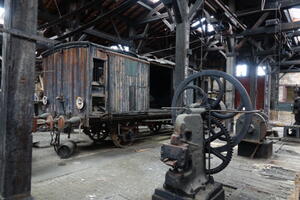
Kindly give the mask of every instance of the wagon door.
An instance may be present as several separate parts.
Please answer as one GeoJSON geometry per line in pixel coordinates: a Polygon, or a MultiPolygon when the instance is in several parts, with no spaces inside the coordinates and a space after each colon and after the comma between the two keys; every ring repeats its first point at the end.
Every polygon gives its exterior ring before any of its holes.
{"type": "Polygon", "coordinates": [[[72,114],[73,116],[77,115],[82,117],[88,114],[88,111],[85,106],[81,109],[78,108],[76,104],[77,99],[80,98],[86,103],[87,98],[88,94],[87,87],[88,89],[87,80],[87,48],[71,48],[67,49],[64,49],[62,59],[63,57],[62,75],[62,79],[61,83],[62,87],[62,92],[58,93],[57,96],[61,95],[63,99],[62,103],[58,98],[56,103],[63,105],[64,112],[67,114],[72,114]]]}
{"type": "Polygon", "coordinates": [[[146,113],[149,109],[149,63],[145,62],[141,60],[113,54],[109,54],[109,76],[110,108],[111,112],[116,114],[137,113],[146,113]]]}

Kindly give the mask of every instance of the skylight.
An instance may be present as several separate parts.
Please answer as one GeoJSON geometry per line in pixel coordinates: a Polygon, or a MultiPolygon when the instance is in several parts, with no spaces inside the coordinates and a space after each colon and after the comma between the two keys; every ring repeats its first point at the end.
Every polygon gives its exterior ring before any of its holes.
{"type": "Polygon", "coordinates": [[[248,66],[245,64],[238,64],[236,67],[236,76],[239,77],[246,77],[248,73],[248,66]]]}
{"type": "MultiPolygon", "coordinates": [[[[236,66],[236,70],[235,75],[238,77],[247,77],[248,75],[248,65],[246,64],[239,64],[236,66]]],[[[266,74],[266,66],[258,66],[257,69],[257,76],[265,76],[266,74]]]]}
{"type": "Polygon", "coordinates": [[[265,76],[266,74],[266,66],[258,66],[257,69],[257,76],[265,76]]]}
{"type": "Polygon", "coordinates": [[[204,23],[206,20],[205,18],[201,18],[201,19],[196,21],[193,23],[192,23],[191,27],[193,28],[198,27],[196,30],[200,32],[204,32],[202,31],[207,29],[208,32],[213,32],[215,30],[212,24],[206,24],[208,25],[204,24],[203,24],[204,23]],[[201,27],[201,23],[203,25],[201,27]],[[199,26],[200,24],[200,27],[197,26],[199,26]]]}
{"type": "Polygon", "coordinates": [[[114,50],[119,50],[127,52],[129,52],[129,47],[128,46],[124,46],[120,44],[116,45],[112,45],[110,48],[114,50]]]}
{"type": "Polygon", "coordinates": [[[293,7],[295,8],[291,8],[290,7],[289,12],[293,23],[294,22],[300,21],[300,7],[293,7]]]}
{"type": "Polygon", "coordinates": [[[0,24],[4,24],[4,14],[5,12],[4,8],[0,7],[0,24]]]}
{"type": "MultiPolygon", "coordinates": [[[[294,22],[300,21],[300,7],[296,7],[288,9],[288,11],[291,21],[294,22]]],[[[294,39],[297,45],[299,44],[300,39],[299,35],[298,37],[295,37],[294,39]]]]}

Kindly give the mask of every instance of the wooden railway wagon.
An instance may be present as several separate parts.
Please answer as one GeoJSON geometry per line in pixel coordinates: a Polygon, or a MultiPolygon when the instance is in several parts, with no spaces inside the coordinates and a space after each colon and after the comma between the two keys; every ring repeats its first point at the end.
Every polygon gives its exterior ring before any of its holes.
{"type": "Polygon", "coordinates": [[[43,53],[43,65],[44,93],[43,102],[45,106],[44,113],[51,113],[52,127],[57,125],[58,129],[70,132],[72,127],[79,125],[85,134],[89,135],[91,139],[98,142],[103,140],[110,135],[116,145],[121,146],[131,142],[138,129],[138,125],[148,125],[152,131],[157,131],[163,123],[170,121],[170,112],[158,108],[171,105],[172,82],[173,69],[171,65],[143,59],[115,51],[109,48],[86,42],[74,42],[60,45],[59,45],[54,48],[43,53]]]}

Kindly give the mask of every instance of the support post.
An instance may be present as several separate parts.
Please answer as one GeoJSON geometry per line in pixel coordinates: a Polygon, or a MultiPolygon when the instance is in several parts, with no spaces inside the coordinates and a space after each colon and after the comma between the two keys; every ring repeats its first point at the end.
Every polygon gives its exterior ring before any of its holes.
{"type": "Polygon", "coordinates": [[[277,120],[278,118],[278,114],[277,109],[279,94],[279,68],[281,67],[277,66],[274,66],[270,69],[272,69],[271,78],[271,98],[270,102],[271,116],[270,118],[273,120],[277,120]]]}
{"type": "Polygon", "coordinates": [[[268,115],[270,118],[270,111],[271,95],[271,86],[272,88],[271,79],[271,71],[272,71],[270,66],[268,62],[266,66],[265,84],[265,95],[264,102],[265,100],[264,107],[264,113],[268,115]]]}
{"type": "MultiPolygon", "coordinates": [[[[226,73],[235,76],[236,64],[236,56],[235,52],[236,40],[234,37],[228,37],[227,40],[227,47],[226,52],[227,50],[226,65],[226,73]]],[[[234,109],[235,105],[235,90],[233,86],[233,85],[225,83],[225,102],[228,108],[230,108],[234,109]]],[[[234,123],[233,119],[228,119],[230,120],[226,120],[226,126],[229,131],[233,131],[234,123]]],[[[234,11],[235,11],[235,3],[233,0],[229,0],[229,5],[231,10],[234,11]]]]}
{"type": "MultiPolygon", "coordinates": [[[[25,39],[8,33],[3,33],[3,43],[2,50],[3,54],[2,73],[2,86],[0,106],[0,199],[7,200],[24,200],[31,199],[31,173],[32,151],[32,137],[31,133],[32,129],[33,105],[34,82],[35,64],[35,57],[36,45],[34,41],[25,39]]],[[[5,13],[4,28],[9,29],[16,29],[29,34],[36,34],[37,30],[37,14],[38,0],[5,0],[5,13]]]]}
{"type": "MultiPolygon", "coordinates": [[[[235,91],[232,85],[231,84],[227,84],[225,85],[226,89],[225,98],[225,102],[228,108],[230,108],[234,109],[235,103],[235,91]]],[[[234,76],[235,74],[236,58],[233,54],[233,56],[227,57],[226,60],[226,73],[227,73],[234,76]]],[[[233,120],[226,120],[226,126],[229,131],[233,130],[233,120]]],[[[234,40],[233,37],[232,40],[234,40]]]]}
{"type": "Polygon", "coordinates": [[[256,62],[250,62],[249,65],[249,73],[250,89],[250,98],[254,109],[256,109],[256,104],[257,88],[257,67],[255,63],[256,62]]]}
{"type": "Polygon", "coordinates": [[[176,13],[181,16],[181,20],[177,20],[176,23],[176,64],[174,72],[174,92],[178,86],[184,79],[187,74],[186,74],[189,64],[189,60],[188,56],[190,37],[190,21],[188,17],[189,13],[188,1],[184,0],[179,0],[181,1],[177,1],[180,13],[176,13]]]}

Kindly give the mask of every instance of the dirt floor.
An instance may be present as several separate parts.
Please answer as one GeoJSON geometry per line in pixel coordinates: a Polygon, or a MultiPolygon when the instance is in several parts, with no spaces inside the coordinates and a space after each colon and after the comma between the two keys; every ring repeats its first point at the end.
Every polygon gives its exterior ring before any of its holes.
{"type": "MultiPolygon", "coordinates": [[[[100,145],[94,145],[85,135],[79,134],[73,135],[72,139],[80,143],[78,150],[73,157],[64,160],[60,159],[49,145],[50,139],[49,133],[34,133],[34,141],[39,141],[38,148],[34,148],[33,153],[32,190],[33,197],[37,200],[63,200],[61,199],[83,200],[150,200],[155,188],[161,187],[164,181],[164,175],[168,168],[160,160],[160,148],[162,144],[168,141],[169,135],[158,135],[150,138],[138,140],[134,145],[123,149],[115,148],[110,140],[100,145]]],[[[236,155],[236,150],[232,161],[226,169],[214,176],[215,180],[224,184],[226,195],[226,199],[256,200],[287,199],[295,192],[295,184],[294,182],[297,172],[300,172],[300,143],[285,142],[274,138],[273,156],[269,159],[250,159],[241,157],[236,155]]],[[[62,138],[66,141],[66,135],[62,138]]]]}

